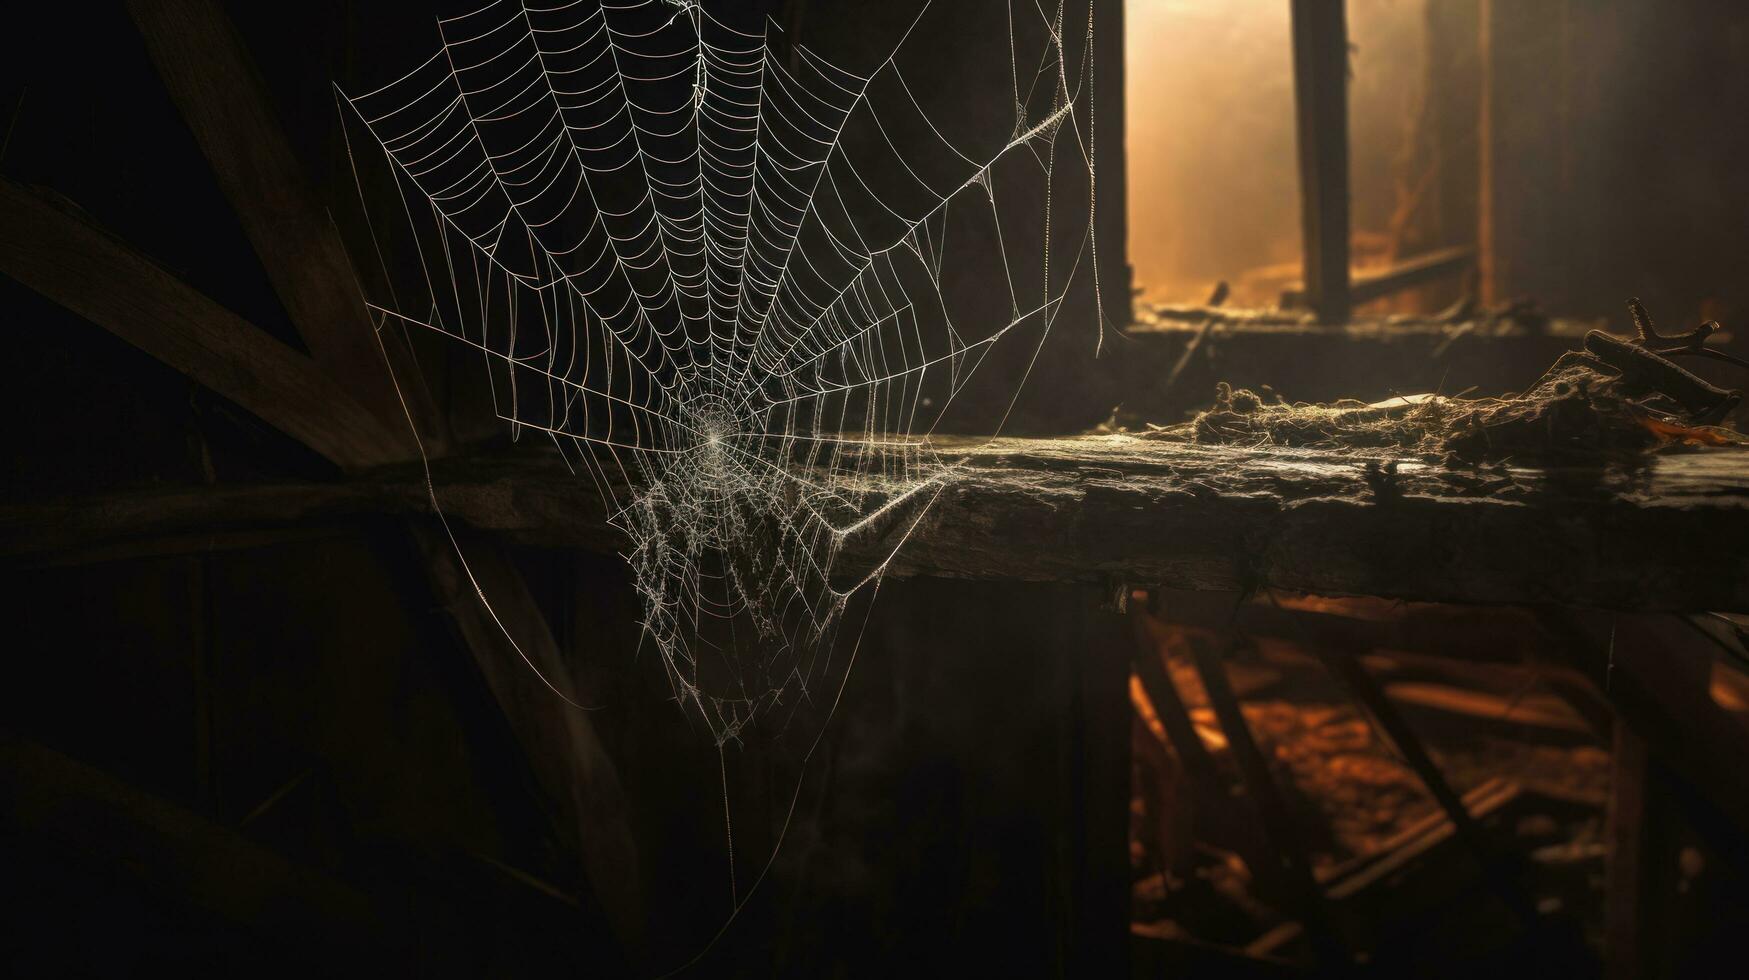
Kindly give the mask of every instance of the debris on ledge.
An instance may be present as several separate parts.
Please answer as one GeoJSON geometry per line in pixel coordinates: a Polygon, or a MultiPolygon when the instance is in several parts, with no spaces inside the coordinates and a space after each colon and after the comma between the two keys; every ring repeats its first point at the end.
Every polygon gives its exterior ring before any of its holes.
{"type": "Polygon", "coordinates": [[[1594,329],[1585,338],[1584,349],[1563,354],[1529,390],[1504,397],[1469,398],[1428,393],[1400,396],[1377,402],[1289,403],[1277,395],[1273,402],[1249,390],[1218,384],[1216,404],[1189,422],[1171,426],[1149,426],[1144,438],[1198,443],[1289,447],[1341,451],[1395,449],[1455,465],[1500,461],[1579,462],[1631,457],[1673,446],[1749,444],[1742,433],[1716,424],[1741,402],[1742,391],[1720,389],[1682,368],[1670,358],[1681,355],[1706,356],[1749,367],[1728,354],[1703,346],[1719,327],[1711,322],[1682,335],[1660,336],[1637,299],[1629,303],[1640,335],[1628,341],[1594,329]]]}

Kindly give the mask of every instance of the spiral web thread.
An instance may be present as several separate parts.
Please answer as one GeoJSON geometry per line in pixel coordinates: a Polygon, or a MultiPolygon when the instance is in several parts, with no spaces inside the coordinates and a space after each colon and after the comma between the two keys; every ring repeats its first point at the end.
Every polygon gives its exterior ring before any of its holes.
{"type": "Polygon", "coordinates": [[[1091,113],[1091,37],[1074,65],[1065,55],[1063,5],[1008,0],[1011,93],[1012,131],[978,139],[945,134],[899,66],[924,12],[874,70],[857,75],[786,39],[765,20],[748,25],[688,0],[530,6],[504,0],[439,24],[440,50],[402,77],[364,95],[340,95],[350,154],[386,160],[422,279],[406,304],[396,290],[369,303],[379,325],[432,330],[482,357],[498,415],[517,433],[541,432],[608,503],[644,604],[644,637],[658,650],[677,699],[704,719],[721,746],[770,709],[807,694],[830,671],[832,630],[851,597],[878,580],[954,468],[930,443],[944,413],[995,345],[1024,326],[1041,346],[1092,243],[1091,197],[1077,249],[1054,257],[1050,189],[1063,168],[1081,168],[1077,193],[1092,193],[1091,113]],[[1000,254],[1009,315],[971,325],[951,313],[958,297],[944,285],[950,232],[1000,254]],[[882,558],[842,574],[839,552],[861,535],[882,558]],[[1014,222],[1002,196],[1013,172],[1028,189],[1028,221],[1014,222]],[[1018,51],[1025,36],[1043,37],[1036,62],[1018,51]]]}

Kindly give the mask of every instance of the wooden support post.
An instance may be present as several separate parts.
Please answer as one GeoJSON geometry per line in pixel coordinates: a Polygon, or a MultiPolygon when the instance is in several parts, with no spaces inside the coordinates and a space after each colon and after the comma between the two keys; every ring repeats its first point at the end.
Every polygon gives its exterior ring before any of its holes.
{"type": "Polygon", "coordinates": [[[1196,663],[1212,708],[1226,737],[1242,779],[1260,817],[1272,849],[1274,867],[1259,870],[1276,882],[1296,907],[1290,911],[1301,919],[1319,960],[1326,966],[1336,967],[1349,962],[1330,917],[1326,896],[1315,880],[1305,848],[1271,772],[1270,766],[1256,743],[1229,680],[1222,655],[1209,645],[1197,644],[1196,663]]]}
{"type": "MultiPolygon", "coordinates": [[[[1594,306],[1593,289],[1577,290],[1576,268],[1612,268],[1598,249],[1620,249],[1612,242],[1594,240],[1607,225],[1582,213],[1614,211],[1590,205],[1608,192],[1581,156],[1599,156],[1588,149],[1576,156],[1574,148],[1604,145],[1613,130],[1593,130],[1580,142],[1573,110],[1586,103],[1573,88],[1573,21],[1578,5],[1565,0],[1525,3],[1512,0],[1481,0],[1479,9],[1480,105],[1477,135],[1480,156],[1478,235],[1481,299],[1489,304],[1532,294],[1548,308],[1578,310],[1594,306]]],[[[1593,35],[1605,54],[1591,54],[1584,59],[1609,61],[1632,49],[1624,37],[1611,46],[1609,30],[1593,35]]],[[[1590,114],[1601,118],[1622,110],[1600,91],[1589,100],[1590,114]]]]}
{"type": "Polygon", "coordinates": [[[1125,0],[1099,0],[1091,14],[1094,18],[1092,62],[1096,85],[1093,101],[1097,141],[1095,147],[1099,182],[1096,232],[1104,246],[1101,254],[1105,315],[1122,329],[1134,319],[1133,268],[1128,259],[1128,195],[1126,105],[1127,93],[1125,46],[1125,0]]]}
{"type": "Polygon", "coordinates": [[[1605,980],[1636,980],[1644,975],[1645,958],[1643,920],[1646,885],[1648,791],[1651,762],[1647,742],[1618,718],[1613,737],[1613,761],[1606,827],[1607,856],[1604,918],[1605,980]]]}
{"type": "Polygon", "coordinates": [[[383,349],[365,306],[356,273],[330,216],[317,199],[271,107],[270,101],[233,25],[216,0],[132,0],[127,5],[155,66],[215,173],[289,315],[314,356],[380,419],[400,427],[410,411],[429,454],[442,455],[448,438],[407,352],[396,347],[393,332],[383,334],[383,349]],[[394,382],[384,364],[385,352],[394,366],[394,382]]]}
{"type": "Polygon", "coordinates": [[[1069,975],[1121,975],[1127,962],[1130,885],[1128,846],[1131,757],[1131,716],[1128,693],[1130,650],[1127,623],[1120,614],[1102,608],[1097,590],[1087,588],[1079,605],[1084,650],[1072,668],[1079,682],[1068,720],[1071,729],[1068,799],[1072,801],[1071,824],[1075,845],[1069,854],[1070,887],[1064,891],[1073,904],[1066,917],[1074,934],[1065,966],[1069,975]]]}
{"type": "Polygon", "coordinates": [[[285,345],[183,283],[84,218],[15,183],[0,179],[0,270],[232,401],[346,469],[411,458],[412,442],[358,403],[346,387],[311,359],[285,345]]]}
{"type": "Polygon", "coordinates": [[[1349,272],[1349,202],[1347,96],[1348,56],[1344,0],[1292,0],[1291,11],[1297,136],[1302,208],[1304,287],[1308,303],[1324,323],[1346,321],[1351,311],[1349,272]]]}
{"type": "Polygon", "coordinates": [[[1425,70],[1424,136],[1428,141],[1426,163],[1432,168],[1433,178],[1425,208],[1418,217],[1421,241],[1428,246],[1476,246],[1478,226],[1478,187],[1481,174],[1481,152],[1477,137],[1482,109],[1483,66],[1480,54],[1481,0],[1444,0],[1426,5],[1427,52],[1425,70]]]}
{"type": "Polygon", "coordinates": [[[1728,829],[1703,826],[1712,820],[1691,792],[1661,759],[1653,744],[1620,718],[1614,732],[1611,782],[1605,829],[1607,850],[1603,916],[1604,980],[1653,980],[1689,974],[1683,967],[1703,961],[1686,944],[1694,937],[1692,916],[1707,900],[1693,891],[1694,879],[1684,879],[1683,855],[1694,831],[1710,837],[1721,849],[1713,852],[1732,864],[1734,875],[1745,869],[1739,854],[1740,835],[1728,829]]]}

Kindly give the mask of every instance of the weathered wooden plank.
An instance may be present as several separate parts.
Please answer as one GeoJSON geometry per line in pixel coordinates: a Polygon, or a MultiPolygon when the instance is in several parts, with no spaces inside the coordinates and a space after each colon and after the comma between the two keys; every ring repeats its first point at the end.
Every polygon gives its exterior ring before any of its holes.
{"type": "Polygon", "coordinates": [[[639,859],[617,770],[583,708],[579,707],[569,671],[543,615],[522,576],[500,543],[466,532],[453,539],[442,525],[414,526],[414,535],[435,591],[527,755],[535,776],[552,806],[559,839],[581,855],[590,884],[632,961],[641,960],[644,926],[639,859]]]}
{"type": "Polygon", "coordinates": [[[310,359],[276,340],[182,282],[83,217],[15,183],[0,179],[0,271],[100,326],[234,402],[346,469],[412,457],[412,441],[360,405],[343,385],[310,359]]]}
{"type": "MultiPolygon", "coordinates": [[[[1402,459],[1394,476],[1369,475],[1366,459],[1311,451],[1156,443],[1124,435],[1064,440],[1001,440],[970,452],[894,564],[894,572],[1060,580],[1106,576],[1170,587],[1243,590],[1268,585],[1295,591],[1463,602],[1546,603],[1658,610],[1739,609],[1749,603],[1749,560],[1739,542],[1749,539],[1749,454],[1738,451],[1659,457],[1634,472],[1512,469],[1504,481],[1402,459]]],[[[849,554],[880,549],[851,541],[849,554]]]]}
{"type": "Polygon", "coordinates": [[[291,319],[315,358],[380,419],[399,426],[405,423],[400,397],[405,397],[429,452],[442,453],[446,439],[429,397],[404,353],[389,345],[386,353],[395,359],[401,393],[398,397],[357,283],[356,274],[329,214],[316,198],[271,107],[271,103],[232,23],[216,0],[130,0],[127,7],[145,41],[149,55],[217,177],[291,319]]]}
{"type": "MultiPolygon", "coordinates": [[[[1458,602],[1567,605],[1653,611],[1749,610],[1749,452],[1721,450],[1655,457],[1631,471],[1513,469],[1487,478],[1404,459],[1392,477],[1367,471],[1367,459],[1302,450],[1186,445],[1118,435],[1056,440],[999,440],[980,446],[941,448],[956,463],[934,505],[891,563],[889,574],[1037,581],[1126,582],[1175,588],[1241,591],[1268,586],[1292,591],[1458,602]]],[[[429,509],[422,471],[388,470],[344,484],[164,491],[0,509],[0,551],[16,557],[124,535],[363,513],[420,513],[429,509]]],[[[624,546],[590,480],[571,474],[554,455],[449,460],[432,468],[439,501],[447,514],[476,528],[508,532],[535,543],[617,550],[624,546]]],[[[913,516],[902,508],[847,540],[836,567],[850,575],[888,557],[913,516]]]]}

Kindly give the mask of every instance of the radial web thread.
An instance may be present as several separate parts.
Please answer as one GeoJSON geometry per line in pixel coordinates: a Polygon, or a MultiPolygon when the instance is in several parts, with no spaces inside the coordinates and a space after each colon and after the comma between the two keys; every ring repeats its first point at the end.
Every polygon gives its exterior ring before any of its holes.
{"type": "MultiPolygon", "coordinates": [[[[926,25],[927,5],[873,68],[855,73],[786,38],[768,21],[745,23],[685,0],[531,6],[505,0],[439,24],[441,45],[430,58],[381,89],[339,97],[354,171],[371,161],[393,176],[395,230],[385,228],[385,200],[364,201],[393,288],[369,300],[379,328],[431,330],[480,357],[498,414],[515,434],[548,437],[583,481],[607,500],[643,603],[645,640],[658,651],[677,699],[704,719],[720,744],[829,676],[833,630],[851,597],[871,588],[951,476],[955,462],[934,444],[946,413],[999,343],[1042,344],[1078,277],[1093,275],[1090,43],[1064,45],[1064,7],[1014,0],[989,25],[1008,34],[1010,102],[977,108],[1001,125],[948,127],[927,59],[905,60],[926,25]],[[949,273],[971,253],[996,274],[969,291],[949,273]],[[850,542],[886,557],[845,570],[838,559],[850,542]],[[1086,229],[1053,227],[1053,201],[1086,229]],[[1053,189],[1073,170],[1076,209],[1053,189]]],[[[994,381],[1013,398],[1027,372],[994,381]]]]}

